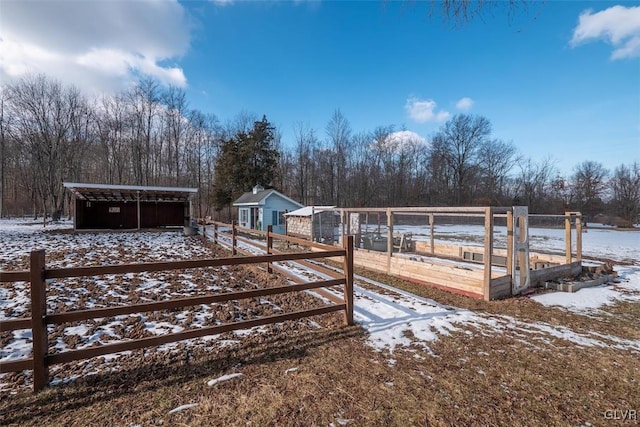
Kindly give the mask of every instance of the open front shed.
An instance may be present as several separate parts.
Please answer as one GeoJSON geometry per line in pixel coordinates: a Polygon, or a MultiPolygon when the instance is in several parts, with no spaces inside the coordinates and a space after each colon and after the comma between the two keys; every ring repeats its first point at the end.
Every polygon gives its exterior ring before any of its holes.
{"type": "Polygon", "coordinates": [[[73,194],[74,229],[134,229],[179,226],[189,225],[191,216],[191,198],[197,192],[197,188],[138,186],[115,185],[66,182],[62,184],[73,194]]]}

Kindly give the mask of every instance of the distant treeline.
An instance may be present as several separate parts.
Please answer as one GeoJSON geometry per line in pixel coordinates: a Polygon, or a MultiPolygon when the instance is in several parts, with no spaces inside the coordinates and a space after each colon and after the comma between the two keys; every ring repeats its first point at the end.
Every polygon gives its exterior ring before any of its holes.
{"type": "Polygon", "coordinates": [[[323,130],[314,129],[302,123],[295,124],[293,141],[283,141],[277,129],[263,116],[262,120],[245,113],[222,125],[215,116],[190,108],[183,89],[162,86],[156,81],[146,78],[132,88],[112,96],[90,99],[73,86],[67,86],[39,74],[0,87],[0,216],[68,212],[69,198],[60,184],[65,181],[119,184],[198,187],[196,216],[227,216],[229,203],[256,184],[275,188],[304,204],[335,205],[342,207],[413,206],[528,205],[530,212],[555,214],[575,209],[591,216],[604,212],[618,217],[624,222],[635,222],[640,212],[640,163],[621,164],[611,172],[595,160],[586,160],[567,175],[560,173],[550,158],[538,162],[522,156],[512,142],[493,138],[490,120],[482,116],[456,115],[446,122],[428,141],[390,126],[380,126],[366,132],[353,132],[348,119],[337,109],[323,130]]]}

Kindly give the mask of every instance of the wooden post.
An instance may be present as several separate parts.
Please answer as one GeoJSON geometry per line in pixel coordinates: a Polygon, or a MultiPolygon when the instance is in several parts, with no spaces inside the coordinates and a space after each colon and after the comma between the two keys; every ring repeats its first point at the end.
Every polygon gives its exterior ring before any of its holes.
{"type": "Polygon", "coordinates": [[[345,312],[345,323],[348,325],[354,325],[354,284],[353,280],[354,272],[354,235],[348,235],[344,241],[343,239],[343,246],[345,250],[344,265],[345,282],[344,289],[344,300],[346,305],[345,312]]]}
{"type": "Polygon", "coordinates": [[[215,223],[213,225],[213,243],[217,245],[218,241],[218,225],[219,224],[215,223]]]}
{"type": "MultiPolygon", "coordinates": [[[[273,244],[273,240],[272,235],[271,237],[273,226],[268,224],[267,228],[266,237],[267,249],[266,247],[267,254],[271,254],[273,252],[271,251],[273,244]]],[[[271,262],[267,263],[267,269],[268,273],[272,273],[273,271],[271,266],[271,262]]]]}
{"type": "Polygon", "coordinates": [[[485,301],[490,301],[492,256],[493,240],[493,208],[487,207],[485,211],[485,229],[484,252],[483,260],[484,262],[484,281],[483,292],[485,301]]]}
{"type": "Polygon", "coordinates": [[[571,217],[569,212],[565,212],[565,246],[566,264],[570,264],[572,260],[572,253],[571,249],[572,245],[571,238],[571,217]]]}
{"type": "Polygon", "coordinates": [[[314,213],[314,208],[312,205],[311,210],[311,232],[310,241],[315,241],[314,238],[315,237],[314,232],[314,217],[315,211],[314,213]]]}
{"type": "Polygon", "coordinates": [[[140,192],[138,189],[137,194],[136,200],[137,202],[137,229],[140,230],[141,228],[141,222],[140,203],[140,192]]]}
{"type": "Polygon", "coordinates": [[[232,219],[232,254],[233,256],[237,255],[237,236],[236,221],[232,219]]]}
{"type": "Polygon", "coordinates": [[[513,270],[514,244],[514,234],[513,211],[509,210],[506,215],[507,241],[506,271],[508,276],[512,276],[513,270]]]}
{"type": "Polygon", "coordinates": [[[40,250],[32,251],[30,255],[30,289],[31,295],[33,354],[33,370],[34,392],[42,390],[48,383],[49,372],[47,363],[48,343],[46,316],[47,309],[46,302],[46,282],[44,278],[45,260],[45,251],[41,249],[40,250]]]}
{"type": "Polygon", "coordinates": [[[576,216],[576,260],[578,261],[582,261],[582,232],[581,215],[579,212],[576,216]]]}
{"type": "Polygon", "coordinates": [[[386,212],[387,216],[387,225],[388,229],[387,236],[388,241],[387,244],[387,273],[389,274],[391,270],[391,259],[393,251],[393,215],[391,211],[391,208],[387,208],[386,212]]]}
{"type": "Polygon", "coordinates": [[[434,223],[435,217],[433,213],[432,213],[430,214],[429,214],[430,234],[430,242],[431,254],[434,255],[435,253],[434,232],[434,223]]]}

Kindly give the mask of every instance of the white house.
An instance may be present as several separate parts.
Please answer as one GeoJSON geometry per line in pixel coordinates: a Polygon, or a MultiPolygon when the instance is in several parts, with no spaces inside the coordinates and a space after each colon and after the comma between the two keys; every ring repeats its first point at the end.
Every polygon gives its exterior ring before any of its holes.
{"type": "Polygon", "coordinates": [[[242,227],[266,231],[268,225],[272,225],[274,233],[284,234],[285,230],[285,213],[303,207],[303,205],[273,189],[265,190],[262,186],[256,185],[251,192],[245,193],[236,200],[233,204],[234,207],[238,207],[238,224],[242,227]]]}

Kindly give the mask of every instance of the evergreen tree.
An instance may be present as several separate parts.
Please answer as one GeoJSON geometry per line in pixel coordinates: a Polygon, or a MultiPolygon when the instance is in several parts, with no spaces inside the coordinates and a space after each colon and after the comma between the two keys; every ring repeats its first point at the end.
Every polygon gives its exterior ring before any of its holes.
{"type": "Polygon", "coordinates": [[[278,163],[279,153],[275,144],[275,128],[264,115],[262,121],[256,121],[252,129],[248,132],[241,130],[231,137],[223,140],[220,153],[217,159],[214,180],[214,201],[216,209],[220,210],[229,204],[244,192],[248,191],[256,184],[267,186],[273,181],[278,163]]]}

